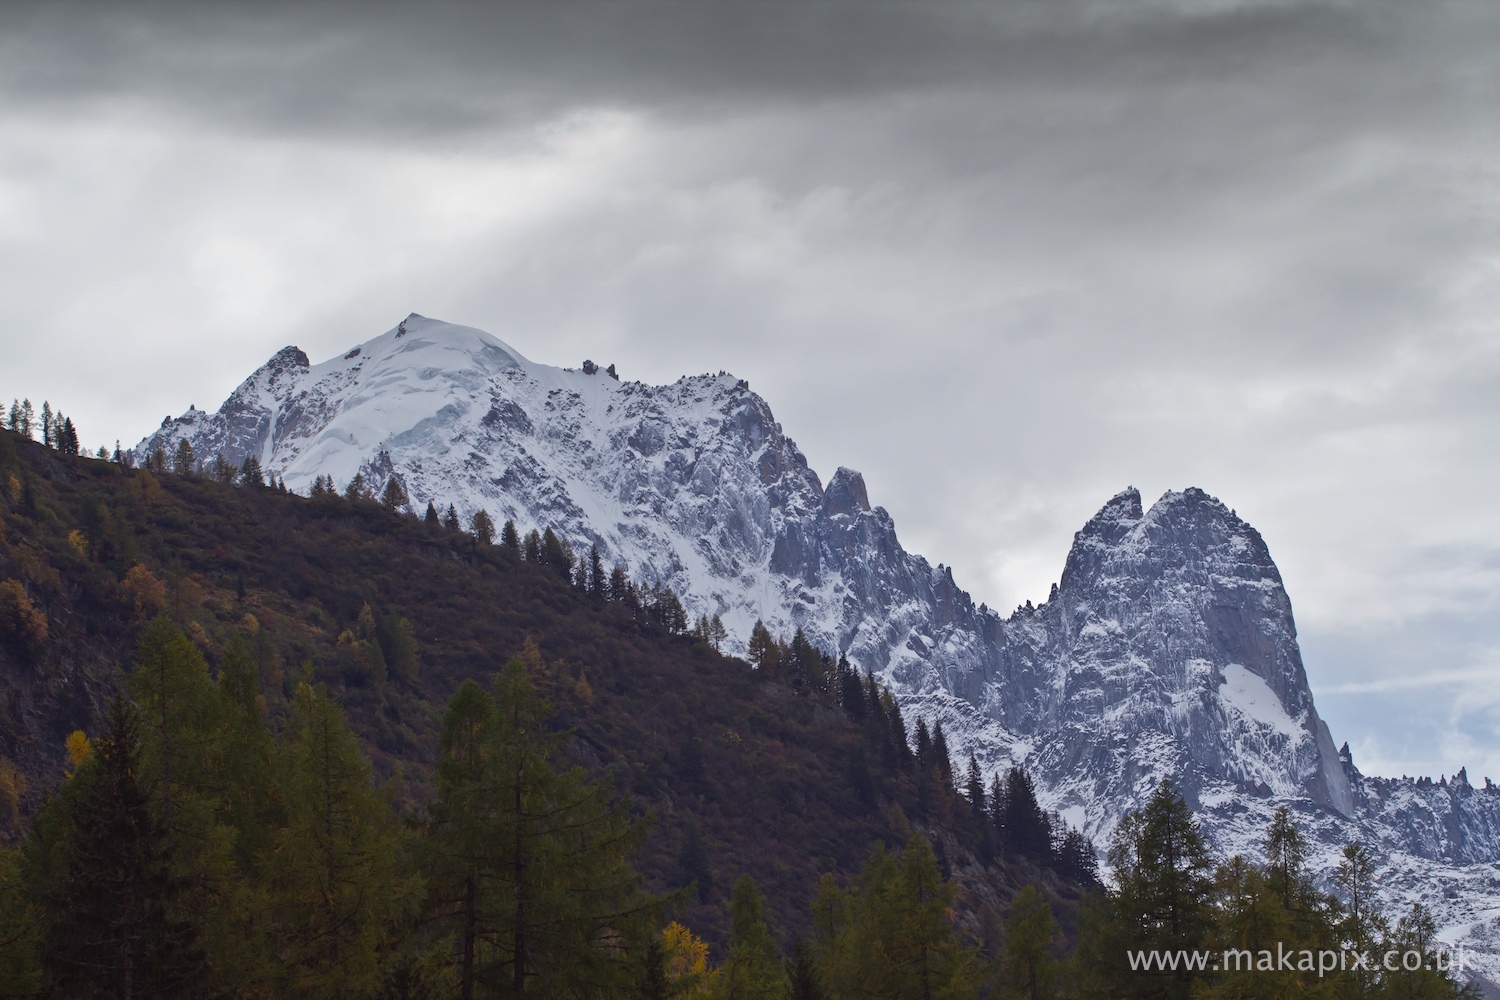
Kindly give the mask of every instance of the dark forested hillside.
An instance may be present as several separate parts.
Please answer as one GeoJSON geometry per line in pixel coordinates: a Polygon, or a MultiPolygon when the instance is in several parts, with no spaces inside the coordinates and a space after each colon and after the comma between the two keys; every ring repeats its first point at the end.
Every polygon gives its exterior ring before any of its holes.
{"type": "Polygon", "coordinates": [[[0,815],[12,843],[22,835],[29,815],[62,778],[70,732],[96,733],[144,625],[165,613],[215,665],[238,634],[259,663],[262,708],[274,727],[287,718],[298,682],[325,683],[343,707],[377,775],[413,813],[432,799],[437,737],[447,701],[466,679],[487,680],[531,642],[536,684],[557,709],[555,725],[574,731],[566,752],[655,817],[636,865],[656,890],[699,882],[680,919],[712,943],[726,939],[730,890],[742,873],[753,876],[780,937],[810,928],[809,906],[826,871],[844,880],[860,870],[875,842],[903,845],[914,828],[927,832],[942,867],[957,876],[957,916],[979,944],[995,945],[1001,912],[1021,883],[1042,884],[1067,927],[1080,888],[1060,875],[1045,843],[1008,851],[989,814],[972,808],[961,763],[939,760],[926,730],[857,678],[821,685],[718,654],[708,638],[685,634],[680,623],[655,621],[600,578],[581,588],[544,557],[528,562],[525,545],[487,544],[441,520],[403,515],[374,499],[323,492],[311,499],[210,474],[138,469],[59,453],[9,433],[0,433],[0,746],[12,807],[0,815]],[[911,726],[919,754],[896,734],[911,726]]]}

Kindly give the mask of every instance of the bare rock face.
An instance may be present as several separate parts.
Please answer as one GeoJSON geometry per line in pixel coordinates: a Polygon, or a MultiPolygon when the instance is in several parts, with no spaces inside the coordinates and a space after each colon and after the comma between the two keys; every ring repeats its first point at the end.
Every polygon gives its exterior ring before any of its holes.
{"type": "MultiPolygon", "coordinates": [[[[1186,793],[1193,796],[1208,782],[1230,780],[1287,797],[1304,796],[1346,818],[1355,812],[1351,791],[1326,726],[1317,714],[1300,657],[1292,611],[1278,571],[1260,535],[1217,500],[1197,489],[1166,494],[1146,513],[1134,489],[1118,494],[1077,534],[1058,588],[1046,604],[1012,628],[1005,658],[1007,725],[1029,735],[1070,730],[1083,745],[1051,750],[1062,761],[1153,738],[1164,758],[1192,762],[1181,773],[1186,793]]],[[[1128,755],[1139,761],[1143,748],[1128,755]]]]}
{"type": "Polygon", "coordinates": [[[1500,790],[1456,780],[1430,787],[1363,777],[1339,754],[1312,701],[1289,600],[1263,538],[1218,500],[1197,489],[1167,493],[1147,510],[1134,488],[1114,496],[1078,533],[1050,599],[1004,617],[972,601],[946,568],[902,549],[890,514],[871,503],[861,474],[841,467],[825,487],[762,399],[732,375],[694,376],[660,387],[625,381],[589,362],[579,371],[536,364],[489,334],[412,315],[388,333],[315,366],[297,348],[282,349],[211,414],[191,410],[139,443],[136,458],[187,437],[199,457],[239,463],[252,456],[298,492],[326,474],[341,487],[359,472],[376,492],[394,475],[417,507],[454,504],[464,518],[481,508],[526,530],[551,526],[644,582],[671,585],[692,615],[719,613],[739,649],[757,618],[783,636],[801,627],[813,642],[878,675],[896,691],[907,711],[941,719],[957,753],[973,750],[987,772],[1021,761],[1038,776],[1044,803],[1101,842],[1164,776],[1178,780],[1211,834],[1226,849],[1256,852],[1262,824],[1276,804],[1291,804],[1330,851],[1349,838],[1385,844],[1393,854],[1453,863],[1500,862],[1500,790]]]}

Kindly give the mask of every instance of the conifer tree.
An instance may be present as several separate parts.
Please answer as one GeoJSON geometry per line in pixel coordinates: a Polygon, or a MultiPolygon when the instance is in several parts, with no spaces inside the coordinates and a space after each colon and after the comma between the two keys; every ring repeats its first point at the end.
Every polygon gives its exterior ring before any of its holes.
{"type": "Polygon", "coordinates": [[[57,449],[68,455],[78,455],[80,448],[79,440],[76,428],[71,419],[64,417],[61,421],[57,435],[57,449]]]}
{"type": "Polygon", "coordinates": [[[747,646],[747,655],[752,663],[767,677],[776,667],[777,647],[769,631],[761,620],[758,619],[752,629],[747,646]]]}
{"type": "Polygon", "coordinates": [[[608,580],[597,544],[591,547],[588,562],[587,590],[590,595],[603,599],[606,595],[608,580]]]}
{"type": "Polygon", "coordinates": [[[752,878],[746,873],[738,879],[733,889],[730,902],[731,926],[726,960],[718,971],[714,996],[723,1000],[781,1000],[785,987],[782,965],[775,943],[766,924],[761,896],[752,878]]]}
{"type": "Polygon", "coordinates": [[[1051,832],[1048,818],[1037,803],[1031,777],[1017,765],[1008,772],[1003,800],[1005,807],[1003,826],[1008,849],[1041,860],[1047,860],[1051,849],[1051,832]]]}
{"type": "Polygon", "coordinates": [[[454,505],[451,502],[443,518],[443,527],[447,530],[453,532],[457,532],[461,530],[460,520],[454,505]]]}
{"type": "Polygon", "coordinates": [[[787,963],[787,985],[786,994],[787,1000],[824,1000],[825,996],[821,981],[821,977],[815,963],[812,949],[800,934],[795,934],[791,951],[787,963]]]}
{"type": "Polygon", "coordinates": [[[621,987],[633,978],[628,960],[611,945],[620,938],[643,940],[657,902],[643,893],[628,861],[644,837],[645,827],[630,821],[627,802],[611,802],[607,787],[590,782],[578,767],[563,772],[555,763],[562,735],[546,731],[550,707],[537,696],[522,658],[512,658],[497,679],[493,698],[471,682],[459,688],[445,718],[438,770],[439,798],[433,809],[433,883],[438,917],[458,938],[460,996],[584,993],[621,987]]]}
{"type": "Polygon", "coordinates": [[[397,476],[391,475],[387,480],[380,499],[381,504],[388,510],[393,512],[398,511],[407,506],[408,500],[406,490],[397,476]]]}
{"type": "MultiPolygon", "coordinates": [[[[231,484],[235,477],[235,470],[225,459],[222,453],[216,455],[211,470],[211,476],[217,482],[225,484],[231,484]]],[[[322,480],[319,476],[315,481],[314,489],[315,493],[322,487],[322,480]]]]}
{"type": "Polygon", "coordinates": [[[179,477],[187,477],[195,471],[197,460],[190,442],[185,436],[179,442],[173,456],[173,470],[179,477]]]}
{"type": "Polygon", "coordinates": [[[440,524],[440,518],[433,501],[429,499],[429,503],[424,518],[424,523],[430,528],[437,528],[440,524]]]}
{"type": "Polygon", "coordinates": [[[624,602],[628,596],[629,582],[625,569],[617,565],[610,573],[608,599],[613,602],[624,602]]]}
{"type": "Polygon", "coordinates": [[[50,448],[54,446],[53,429],[53,415],[50,402],[44,400],[41,415],[41,428],[43,445],[50,448]]]}
{"type": "Polygon", "coordinates": [[[728,639],[728,632],[719,615],[715,613],[709,621],[706,635],[708,644],[717,652],[721,652],[723,643],[728,639]]]}
{"type": "Polygon", "coordinates": [[[242,486],[259,487],[264,486],[264,477],[261,465],[256,456],[248,456],[242,464],[239,475],[239,481],[242,486]]]}
{"type": "Polygon", "coordinates": [[[1057,963],[1050,951],[1057,931],[1049,901],[1033,886],[1029,885],[1022,888],[1012,900],[1011,911],[1006,923],[1006,942],[1001,977],[1005,995],[1016,1000],[1050,1000],[1057,992],[1057,963]]]}
{"type": "Polygon", "coordinates": [[[1266,836],[1265,844],[1268,871],[1275,889],[1281,897],[1283,907],[1290,910],[1293,906],[1300,880],[1302,866],[1307,854],[1307,845],[1291,817],[1288,809],[1283,805],[1276,812],[1266,836]]]}
{"type": "Polygon", "coordinates": [[[549,526],[541,536],[542,563],[554,569],[563,579],[571,581],[573,573],[573,559],[571,551],[549,526]]]}
{"type": "Polygon", "coordinates": [[[519,553],[520,549],[520,540],[514,520],[507,519],[501,531],[501,544],[511,551],[519,553]]]}
{"type": "MultiPolygon", "coordinates": [[[[1339,928],[1344,945],[1354,951],[1362,953],[1369,951],[1385,930],[1378,909],[1373,905],[1372,898],[1375,869],[1373,860],[1367,848],[1356,843],[1349,843],[1343,849],[1341,858],[1333,877],[1334,883],[1344,896],[1345,916],[1339,928]]],[[[1361,975],[1363,988],[1367,990],[1374,977],[1361,975]]]]}
{"type": "Polygon", "coordinates": [[[970,749],[965,785],[965,793],[974,816],[982,822],[987,818],[988,812],[983,782],[976,756],[972,748],[970,749]]]}
{"type": "Polygon", "coordinates": [[[951,791],[953,787],[953,773],[951,756],[940,719],[935,722],[932,734],[934,760],[942,778],[944,791],[951,791]]]}
{"type": "Polygon", "coordinates": [[[58,995],[81,998],[190,997],[205,980],[206,962],[197,926],[179,916],[185,881],[174,865],[174,849],[166,827],[150,807],[151,790],[140,782],[140,734],[135,710],[119,695],[111,703],[104,733],[93,745],[93,751],[39,820],[31,845],[31,868],[43,874],[42,907],[45,917],[42,957],[47,976],[58,995]]]}
{"type": "Polygon", "coordinates": [[[892,696],[887,717],[890,728],[890,743],[894,756],[894,761],[897,767],[904,769],[909,767],[913,757],[904,720],[898,703],[892,696]]]}
{"type": "Polygon", "coordinates": [[[372,786],[370,770],[340,711],[324,691],[302,683],[297,690],[290,738],[282,752],[287,819],[269,866],[273,934],[278,961],[276,995],[338,999],[370,994],[379,980],[381,959],[397,928],[413,915],[421,897],[422,880],[404,870],[394,813],[386,797],[372,786]]]}
{"type": "Polygon", "coordinates": [[[923,997],[932,1000],[971,1000],[977,995],[983,974],[973,950],[958,943],[948,913],[954,898],[954,885],[943,881],[936,856],[924,835],[913,834],[899,860],[877,843],[850,892],[840,892],[826,879],[814,904],[814,922],[819,931],[818,948],[830,995],[837,997],[854,996],[894,1000],[923,997]]]}
{"type": "Polygon", "coordinates": [[[41,996],[43,985],[40,951],[41,914],[32,900],[21,851],[0,846],[0,996],[41,996]]]}
{"type": "Polygon", "coordinates": [[[1058,851],[1057,870],[1067,878],[1088,889],[1097,889],[1102,887],[1099,871],[1097,854],[1092,842],[1079,830],[1070,828],[1064,833],[1058,851]]]}
{"type": "Polygon", "coordinates": [[[471,530],[479,546],[487,546],[492,543],[494,536],[494,526],[493,521],[487,511],[481,508],[472,515],[470,523],[471,530]]]}
{"type": "Polygon", "coordinates": [[[683,846],[678,856],[678,864],[684,876],[692,883],[696,883],[696,894],[701,902],[706,902],[714,884],[713,874],[703,839],[696,823],[689,821],[683,846]]]}
{"type": "Polygon", "coordinates": [[[1156,950],[1161,954],[1198,950],[1210,927],[1211,862],[1192,814],[1170,780],[1163,780],[1144,808],[1127,816],[1118,827],[1109,857],[1118,889],[1109,898],[1108,917],[1100,933],[1080,946],[1098,977],[1119,995],[1160,997],[1183,1000],[1192,992],[1193,974],[1185,969],[1129,970],[1127,953],[1156,950]]]}

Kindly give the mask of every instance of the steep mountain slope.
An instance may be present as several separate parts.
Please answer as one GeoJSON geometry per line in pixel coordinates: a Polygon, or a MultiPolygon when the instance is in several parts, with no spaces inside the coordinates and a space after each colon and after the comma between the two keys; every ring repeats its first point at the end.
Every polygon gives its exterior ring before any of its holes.
{"type": "Polygon", "coordinates": [[[674,635],[621,604],[580,592],[548,567],[529,565],[501,546],[478,547],[472,538],[394,515],[377,504],[325,497],[316,500],[64,456],[0,430],[0,584],[19,583],[47,624],[46,637],[35,642],[12,629],[13,591],[0,587],[0,756],[27,779],[18,817],[0,797],[0,844],[23,837],[26,818],[62,778],[66,734],[95,728],[147,618],[164,611],[186,630],[214,666],[238,634],[259,663],[260,703],[275,727],[285,720],[294,686],[305,677],[330,685],[381,779],[410,807],[432,795],[430,776],[446,701],[464,680],[486,681],[530,639],[538,643],[537,686],[559,707],[558,726],[574,730],[570,757],[632,795],[635,811],[657,814],[638,864],[656,890],[701,883],[682,918],[716,945],[728,934],[728,891],[740,874],[751,873],[764,893],[778,934],[809,930],[809,904],[824,871],[852,877],[875,840],[904,844],[909,820],[927,831],[959,876],[959,919],[992,945],[1000,911],[1023,881],[1047,885],[1066,920],[1081,889],[1023,857],[977,857],[982,828],[952,790],[925,811],[914,773],[871,750],[871,728],[831,700],[779,684],[688,636],[674,635]],[[416,640],[402,657],[400,632],[416,640]]]}
{"type": "Polygon", "coordinates": [[[191,410],[139,444],[136,459],[188,439],[200,457],[255,458],[294,489],[306,490],[316,475],[331,474],[341,486],[359,472],[377,488],[394,474],[417,506],[454,504],[464,516],[482,508],[523,528],[551,526],[642,580],[672,585],[692,613],[719,613],[739,651],[757,617],[781,635],[802,627],[814,642],[883,677],[916,713],[940,717],[961,754],[972,748],[987,771],[1021,760],[1038,775],[1046,802],[1101,843],[1162,776],[1176,777],[1222,849],[1253,850],[1275,804],[1293,804],[1325,847],[1356,838],[1382,844],[1395,864],[1489,864],[1500,860],[1500,793],[1489,786],[1461,794],[1363,779],[1337,750],[1313,703],[1281,577],[1260,534],[1202,490],[1167,493],[1147,511],[1134,489],[1115,496],[1077,535],[1058,586],[1047,602],[1003,618],[959,589],[949,570],[901,548],[891,516],[871,503],[860,474],[840,468],[825,487],[763,401],[732,375],[696,376],[662,387],[621,381],[589,362],[577,371],[536,364],[487,333],[412,316],[389,332],[315,367],[295,347],[282,350],[212,414],[191,410]]]}

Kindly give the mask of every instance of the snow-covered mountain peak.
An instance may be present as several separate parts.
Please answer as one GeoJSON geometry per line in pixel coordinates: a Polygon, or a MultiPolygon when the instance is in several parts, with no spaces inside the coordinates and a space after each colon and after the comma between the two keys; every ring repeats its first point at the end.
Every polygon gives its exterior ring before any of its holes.
{"type": "Polygon", "coordinates": [[[860,473],[840,467],[824,485],[762,399],[730,374],[689,376],[661,386],[620,380],[612,365],[571,369],[536,363],[489,333],[411,314],[390,331],[313,366],[298,348],[285,348],[247,379],[214,414],[191,408],[140,443],[135,458],[188,439],[199,458],[241,464],[248,456],[304,494],[316,475],[330,475],[341,489],[358,473],[376,493],[395,477],[417,508],[454,506],[463,520],[481,509],[522,529],[551,527],[582,551],[597,546],[607,565],[623,565],[638,583],[671,585],[692,617],[718,613],[729,631],[728,651],[741,653],[757,618],[786,639],[796,630],[891,686],[908,714],[941,719],[951,746],[963,758],[972,748],[986,773],[1021,762],[1037,777],[1040,799],[1103,844],[1124,812],[1140,804],[1163,776],[1175,778],[1222,847],[1254,846],[1274,804],[1290,803],[1330,846],[1346,836],[1378,841],[1392,851],[1457,863],[1500,861],[1500,789],[1471,789],[1466,778],[1424,783],[1364,778],[1334,742],[1313,704],[1281,575],[1259,533],[1203,489],[1168,491],[1147,509],[1133,486],[1110,499],[1076,534],[1057,587],[1046,602],[1004,618],[969,598],[949,569],[903,549],[888,511],[872,504],[860,473]]]}

